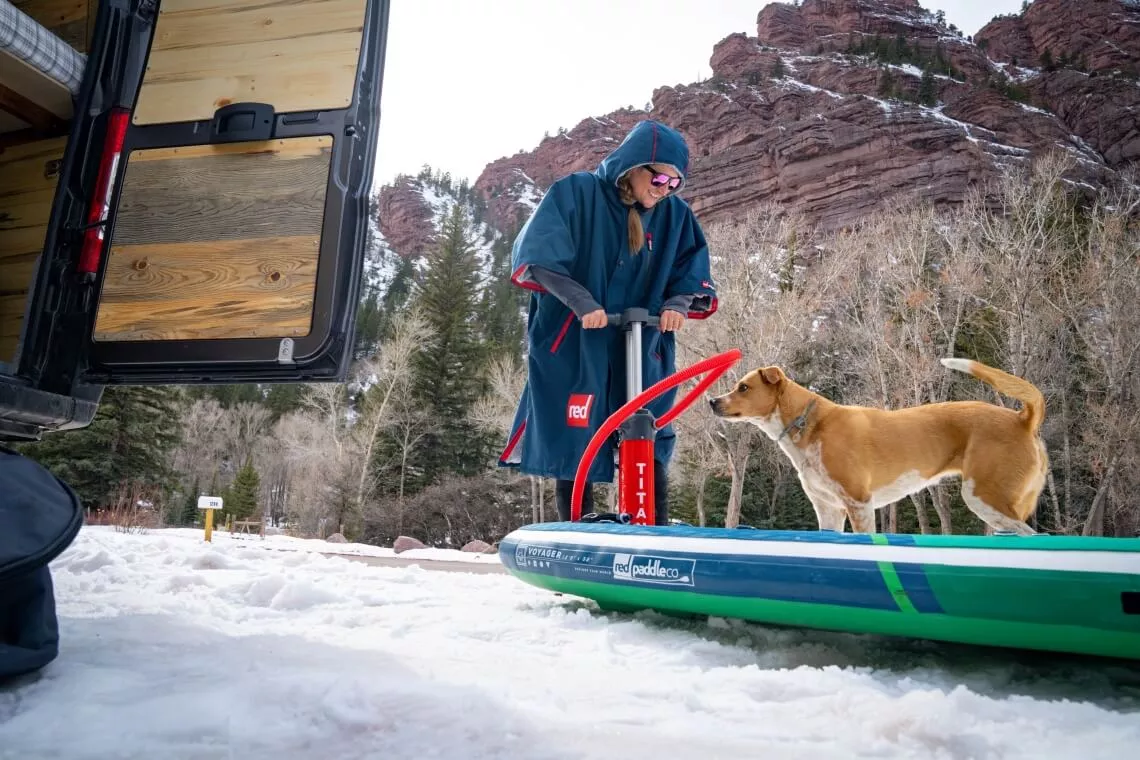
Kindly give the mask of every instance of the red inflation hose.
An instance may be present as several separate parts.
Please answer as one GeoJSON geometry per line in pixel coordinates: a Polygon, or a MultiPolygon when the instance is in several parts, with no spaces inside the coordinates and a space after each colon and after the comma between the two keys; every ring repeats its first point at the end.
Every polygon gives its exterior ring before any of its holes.
{"type": "Polygon", "coordinates": [[[571,510],[571,521],[579,521],[581,516],[581,504],[586,482],[585,477],[593,460],[605,439],[628,417],[644,405],[669,390],[698,375],[709,373],[702,381],[668,412],[654,423],[659,430],[674,419],[743,356],[739,349],[732,349],[723,353],[703,360],[659,381],[626,403],[607,418],[588,443],[577,470],[572,493],[571,510]]]}

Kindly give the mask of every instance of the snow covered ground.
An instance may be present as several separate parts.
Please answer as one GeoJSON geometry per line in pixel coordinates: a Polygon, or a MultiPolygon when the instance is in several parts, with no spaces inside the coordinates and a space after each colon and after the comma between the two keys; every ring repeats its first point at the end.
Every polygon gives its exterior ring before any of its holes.
{"type": "MultiPolygon", "coordinates": [[[[378,557],[399,557],[407,559],[422,559],[438,561],[453,561],[501,564],[497,553],[483,554],[461,551],[457,549],[423,549],[407,550],[397,555],[391,548],[359,543],[335,543],[321,540],[296,538],[281,534],[275,535],[270,534],[262,538],[256,535],[236,533],[214,529],[211,543],[220,548],[237,546],[261,548],[271,550],[316,553],[332,553],[378,557]]],[[[200,542],[204,534],[202,528],[171,528],[152,534],[200,542]]]]}
{"type": "Polygon", "coordinates": [[[1104,759],[1134,757],[1140,742],[1140,670],[1123,665],[1048,657],[1018,657],[986,650],[712,621],[684,622],[653,615],[602,614],[588,601],[555,596],[504,574],[434,572],[418,567],[377,567],[319,553],[329,545],[276,538],[255,541],[217,533],[213,546],[202,542],[200,531],[155,531],[137,536],[89,526],[53,565],[63,638],[60,657],[37,677],[0,692],[0,758],[6,760],[138,758],[172,760],[335,758],[551,759],[732,758],[1104,759]]]}

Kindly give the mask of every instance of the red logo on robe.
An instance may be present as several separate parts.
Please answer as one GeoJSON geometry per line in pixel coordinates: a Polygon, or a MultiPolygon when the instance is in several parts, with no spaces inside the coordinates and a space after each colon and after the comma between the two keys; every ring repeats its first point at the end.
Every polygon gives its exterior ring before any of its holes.
{"type": "Polygon", "coordinates": [[[568,426],[575,427],[589,427],[589,415],[594,397],[592,394],[570,394],[566,412],[566,422],[568,426]]]}

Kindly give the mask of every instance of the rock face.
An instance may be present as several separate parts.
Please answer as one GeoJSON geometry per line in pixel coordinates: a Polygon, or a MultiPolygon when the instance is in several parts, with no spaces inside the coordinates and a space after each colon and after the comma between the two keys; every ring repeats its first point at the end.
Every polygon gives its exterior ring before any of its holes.
{"type": "Polygon", "coordinates": [[[542,195],[542,191],[560,176],[577,171],[593,171],[604,156],[619,144],[626,132],[645,116],[643,111],[622,110],[603,117],[586,119],[569,132],[545,138],[534,151],[500,159],[488,165],[474,184],[474,188],[482,193],[488,202],[489,216],[501,231],[512,232],[523,223],[542,195]]]}
{"type": "Polygon", "coordinates": [[[405,257],[417,257],[426,250],[434,234],[433,219],[433,210],[423,197],[419,184],[409,177],[401,177],[395,184],[382,187],[378,194],[378,211],[381,230],[390,248],[405,257]]]}
{"type": "Polygon", "coordinates": [[[1051,112],[1076,135],[1101,154],[1110,167],[1119,168],[1140,158],[1140,88],[1136,87],[1140,69],[1140,3],[1135,0],[1035,0],[1023,15],[999,17],[978,31],[977,40],[993,60],[1003,63],[1007,71],[1024,80],[1036,104],[1051,112]]]}
{"type": "Polygon", "coordinates": [[[1140,60],[1140,3],[1128,0],[1035,0],[1022,15],[998,17],[978,31],[976,40],[993,60],[1026,67],[1046,69],[1051,59],[1053,65],[1074,64],[1081,69],[1092,72],[1108,72],[1114,70],[1129,72],[1134,80],[1140,60]]]}
{"type": "MultiPolygon", "coordinates": [[[[1124,68],[1140,59],[1140,8],[1125,0],[1036,0],[1023,15],[995,19],[980,32],[981,48],[914,0],[804,0],[801,6],[773,2],[759,10],[755,37],[740,32],[726,37],[710,52],[711,80],[654,91],[651,111],[627,110],[585,119],[567,133],[546,138],[534,149],[489,164],[472,187],[487,200],[490,220],[509,235],[524,221],[553,179],[575,170],[591,171],[640,118],[657,118],[682,131],[694,158],[685,196],[704,223],[736,217],[762,202],[774,201],[827,229],[846,228],[865,214],[914,199],[950,205],[961,201],[972,185],[1051,150],[1062,150],[1076,159],[1070,178],[1096,185],[1140,154],[1140,87],[1124,68]],[[1044,50],[1053,50],[1051,71],[1035,69],[1044,50]]],[[[389,232],[390,225],[406,225],[418,212],[381,198],[392,206],[392,217],[380,221],[393,249],[407,255],[397,239],[413,235],[389,232]]]]}

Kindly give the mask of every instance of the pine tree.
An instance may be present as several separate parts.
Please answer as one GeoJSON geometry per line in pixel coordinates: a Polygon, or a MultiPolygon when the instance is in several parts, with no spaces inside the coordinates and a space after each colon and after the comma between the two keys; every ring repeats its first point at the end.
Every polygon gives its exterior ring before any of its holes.
{"type": "Polygon", "coordinates": [[[23,453],[39,462],[70,485],[88,507],[108,505],[122,483],[137,483],[158,495],[167,491],[176,481],[170,466],[170,454],[180,439],[180,406],[184,396],[180,387],[135,387],[110,387],[105,390],[97,413],[91,424],[77,430],[46,434],[41,441],[18,447],[23,453]]]}
{"type": "Polygon", "coordinates": [[[354,344],[354,356],[358,358],[372,355],[377,349],[383,318],[381,307],[379,289],[373,286],[368,286],[362,296],[357,311],[354,344]]]}
{"type": "Polygon", "coordinates": [[[416,261],[410,257],[400,259],[397,268],[380,304],[379,317],[378,336],[382,340],[389,334],[390,326],[393,316],[403,310],[411,296],[411,292],[416,280],[416,261]]]}
{"type": "Polygon", "coordinates": [[[261,391],[257,384],[248,383],[246,384],[233,384],[211,385],[192,387],[186,392],[187,397],[192,400],[207,398],[214,398],[225,408],[230,408],[242,402],[249,402],[260,403],[263,398],[261,391]]]}
{"type": "Polygon", "coordinates": [[[891,58],[894,59],[890,62],[898,63],[907,61],[910,57],[910,50],[905,37],[902,33],[897,33],[895,40],[891,58]]]}
{"type": "Polygon", "coordinates": [[[443,224],[437,245],[428,255],[427,271],[414,297],[432,331],[432,339],[416,356],[413,366],[413,393],[421,407],[432,415],[436,427],[419,449],[419,472],[423,475],[417,487],[429,484],[445,473],[471,474],[484,468],[489,440],[468,420],[470,407],[486,391],[483,370],[486,353],[479,340],[478,263],[471,242],[469,221],[465,209],[457,204],[443,224]]]}
{"type": "Polygon", "coordinates": [[[272,413],[275,421],[287,413],[300,409],[305,393],[305,386],[298,383],[278,383],[265,386],[264,404],[272,413]]]}
{"type": "Polygon", "coordinates": [[[933,74],[929,68],[923,70],[919,90],[918,99],[921,104],[928,106],[934,106],[937,101],[937,89],[933,74]]]}
{"type": "Polygon", "coordinates": [[[185,497],[179,517],[178,524],[186,526],[196,525],[199,517],[199,511],[197,507],[197,502],[200,495],[200,484],[196,477],[192,485],[185,494],[185,497]]]}
{"type": "Polygon", "coordinates": [[[258,502],[260,479],[250,460],[248,458],[243,466],[236,474],[233,482],[228,491],[228,498],[224,503],[224,512],[233,515],[235,520],[243,520],[259,516],[258,502]]]}
{"type": "Polygon", "coordinates": [[[527,292],[513,284],[510,279],[511,242],[517,233],[500,238],[492,247],[491,282],[484,291],[481,306],[483,330],[483,338],[487,346],[488,355],[510,354],[517,355],[522,352],[525,329],[524,317],[528,296],[527,292]]]}

